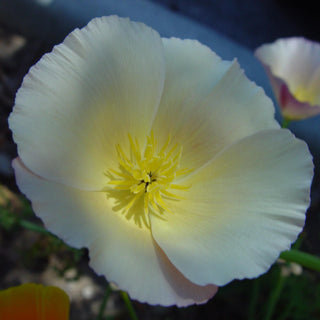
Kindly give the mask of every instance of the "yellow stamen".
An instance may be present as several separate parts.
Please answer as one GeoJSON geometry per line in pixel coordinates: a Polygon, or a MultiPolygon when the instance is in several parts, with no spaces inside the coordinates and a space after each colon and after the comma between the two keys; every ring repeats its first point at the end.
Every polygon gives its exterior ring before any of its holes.
{"type": "Polygon", "coordinates": [[[169,148],[171,140],[170,134],[162,148],[158,148],[158,144],[154,136],[153,131],[147,138],[146,146],[144,150],[141,149],[137,139],[133,139],[129,133],[128,135],[130,150],[128,157],[118,143],[116,149],[119,166],[118,170],[110,169],[106,175],[111,179],[108,183],[114,190],[118,190],[120,193],[112,193],[112,197],[118,196],[117,203],[121,203],[122,212],[128,220],[133,217],[135,222],[139,225],[144,225],[149,229],[149,213],[158,216],[162,215],[166,212],[172,214],[170,207],[170,201],[176,201],[183,200],[183,197],[171,192],[170,189],[181,190],[188,190],[191,186],[181,185],[177,179],[192,172],[192,169],[184,168],[180,169],[180,163],[182,155],[182,147],[178,148],[177,144],[169,148]],[[135,213],[130,212],[136,205],[141,206],[139,211],[139,207],[135,208],[135,213]],[[139,201],[143,196],[143,202],[139,201]]]}

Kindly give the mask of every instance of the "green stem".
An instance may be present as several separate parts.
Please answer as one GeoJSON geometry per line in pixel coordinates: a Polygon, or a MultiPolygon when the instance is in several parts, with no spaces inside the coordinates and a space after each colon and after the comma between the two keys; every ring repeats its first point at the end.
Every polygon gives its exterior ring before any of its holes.
{"type": "Polygon", "coordinates": [[[288,127],[291,122],[291,120],[284,118],[281,126],[283,128],[288,128],[288,127]]]}
{"type": "Polygon", "coordinates": [[[289,251],[285,251],[281,253],[280,258],[287,261],[288,262],[294,262],[299,264],[304,267],[320,272],[320,258],[319,258],[315,256],[298,250],[293,249],[289,251]]]}
{"type": "Polygon", "coordinates": [[[54,236],[54,235],[44,228],[40,226],[37,224],[30,222],[31,221],[21,219],[20,221],[19,219],[19,224],[20,226],[33,231],[44,234],[54,236]]]}
{"type": "Polygon", "coordinates": [[[252,320],[256,319],[256,311],[258,303],[258,300],[260,288],[260,278],[258,278],[253,281],[253,286],[250,299],[248,311],[248,320],[252,320]]]}
{"type": "Polygon", "coordinates": [[[303,241],[305,237],[305,233],[303,232],[301,232],[296,241],[292,246],[291,249],[292,251],[292,249],[299,250],[299,249],[302,245],[303,241]]]}
{"type": "Polygon", "coordinates": [[[275,307],[279,299],[285,283],[286,279],[286,278],[281,275],[281,271],[279,271],[279,276],[277,282],[274,286],[268,301],[266,314],[264,319],[267,320],[271,320],[274,312],[275,307]]]}
{"type": "Polygon", "coordinates": [[[138,320],[138,318],[136,314],[130,299],[127,293],[123,291],[122,290],[121,294],[126,306],[131,319],[134,320],[138,320]]]}
{"type": "Polygon", "coordinates": [[[110,285],[108,285],[105,292],[102,302],[100,306],[99,313],[97,319],[98,320],[102,320],[103,318],[104,311],[109,297],[111,292],[111,289],[110,285]]]}

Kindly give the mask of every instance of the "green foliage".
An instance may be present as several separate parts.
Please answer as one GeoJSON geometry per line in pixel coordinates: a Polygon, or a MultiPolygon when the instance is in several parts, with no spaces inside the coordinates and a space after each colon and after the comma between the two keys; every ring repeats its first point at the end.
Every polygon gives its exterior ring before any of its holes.
{"type": "Polygon", "coordinates": [[[0,230],[3,230],[8,233],[14,233],[24,229],[29,230],[38,235],[31,245],[24,247],[20,254],[22,259],[22,263],[29,269],[37,269],[40,264],[45,265],[51,255],[57,255],[63,263],[59,267],[55,267],[55,269],[59,275],[63,276],[66,271],[72,268],[75,268],[80,261],[84,254],[84,250],[76,249],[68,246],[60,239],[45,229],[41,224],[40,220],[35,217],[30,204],[24,197],[18,197],[13,194],[7,189],[0,189],[0,230]]]}
{"type": "Polygon", "coordinates": [[[18,220],[16,216],[12,214],[12,212],[9,204],[8,204],[4,206],[0,206],[0,227],[9,232],[10,231],[18,224],[18,220]]]}

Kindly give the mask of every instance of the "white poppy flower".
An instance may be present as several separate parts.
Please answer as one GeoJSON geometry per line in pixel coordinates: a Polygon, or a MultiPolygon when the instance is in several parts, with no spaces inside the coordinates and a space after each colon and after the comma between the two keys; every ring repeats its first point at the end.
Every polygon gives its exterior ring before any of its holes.
{"type": "Polygon", "coordinates": [[[113,16],[94,19],[83,29],[74,31],[30,70],[17,94],[15,106],[9,121],[20,156],[13,163],[18,186],[31,201],[35,212],[44,222],[47,228],[72,246],[89,248],[91,266],[98,273],[128,292],[132,298],[153,304],[186,306],[195,303],[203,303],[216,293],[217,288],[235,279],[256,277],[268,270],[283,250],[289,249],[304,225],[305,211],[309,203],[309,191],[313,167],[311,157],[305,143],[295,138],[289,131],[280,129],[274,118],[274,110],[271,100],[266,97],[263,90],[247,79],[236,62],[223,61],[207,47],[194,40],[164,39],[156,32],[143,24],[113,16]]]}
{"type": "Polygon", "coordinates": [[[303,38],[293,37],[294,38],[279,39],[273,43],[263,45],[254,52],[256,56],[264,66],[272,86],[276,98],[284,118],[290,120],[299,120],[320,114],[320,44],[303,38]]]}

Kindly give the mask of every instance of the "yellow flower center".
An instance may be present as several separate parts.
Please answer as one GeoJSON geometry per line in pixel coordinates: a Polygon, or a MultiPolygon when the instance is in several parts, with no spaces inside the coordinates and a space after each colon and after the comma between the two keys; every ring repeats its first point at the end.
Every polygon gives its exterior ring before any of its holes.
{"type": "Polygon", "coordinates": [[[294,94],[293,94],[296,99],[301,102],[307,102],[312,105],[315,105],[319,103],[318,98],[317,92],[315,91],[313,91],[308,88],[302,87],[298,87],[294,92],[294,94]]]}
{"type": "Polygon", "coordinates": [[[120,191],[108,195],[117,199],[117,208],[121,209],[126,218],[129,220],[133,218],[136,224],[140,226],[144,225],[149,228],[149,214],[153,214],[160,217],[165,212],[171,213],[169,202],[171,200],[175,201],[183,199],[183,198],[173,193],[173,189],[180,190],[187,190],[191,186],[186,186],[179,183],[178,179],[194,170],[180,168],[180,162],[182,154],[182,148],[177,145],[169,148],[170,140],[170,136],[160,150],[152,132],[147,138],[147,143],[143,153],[137,140],[128,135],[130,146],[130,154],[126,155],[120,145],[116,145],[117,154],[119,166],[118,170],[109,169],[107,175],[111,180],[107,183],[113,186],[114,191],[120,191]]]}

